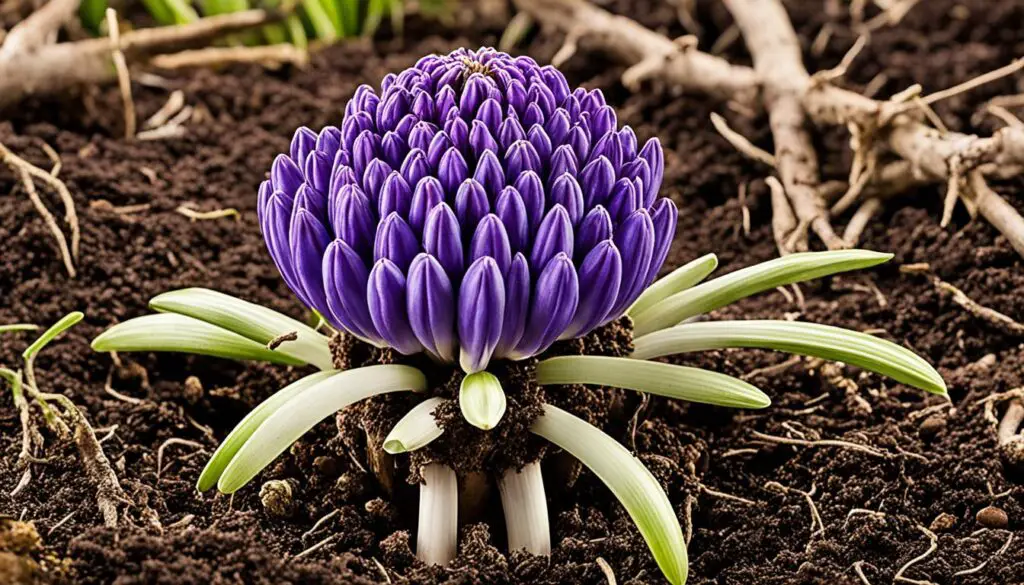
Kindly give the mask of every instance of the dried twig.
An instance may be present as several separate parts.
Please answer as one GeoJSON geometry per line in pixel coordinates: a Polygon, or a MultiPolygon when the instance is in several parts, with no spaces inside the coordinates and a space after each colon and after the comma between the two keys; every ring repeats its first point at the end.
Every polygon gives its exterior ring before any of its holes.
{"type": "Polygon", "coordinates": [[[130,139],[136,135],[136,119],[134,101],[132,95],[130,78],[126,59],[121,47],[119,25],[116,12],[113,8],[106,8],[106,18],[111,46],[111,55],[117,76],[124,110],[124,127],[125,137],[130,139]]]}
{"type": "Polygon", "coordinates": [[[155,56],[148,62],[154,67],[171,70],[176,69],[198,67],[214,67],[239,63],[255,63],[270,68],[277,68],[284,64],[291,64],[301,68],[306,67],[309,61],[309,56],[307,51],[290,44],[276,44],[278,45],[225,47],[211,47],[155,56]]]}
{"type": "Polygon", "coordinates": [[[53,38],[64,24],[75,17],[81,0],[51,0],[8,31],[0,48],[0,61],[11,60],[19,55],[29,53],[46,44],[53,38]]]}
{"type": "Polygon", "coordinates": [[[954,302],[972,315],[1009,335],[1016,336],[1024,336],[1024,325],[1004,314],[980,304],[969,297],[961,290],[955,286],[934,276],[931,283],[939,290],[950,293],[954,302]]]}
{"type": "MultiPolygon", "coordinates": [[[[109,38],[98,38],[46,46],[16,59],[0,61],[0,109],[10,106],[29,96],[57,94],[78,86],[111,82],[117,79],[117,74],[112,65],[112,52],[116,46],[109,38]]],[[[205,45],[220,36],[272,23],[288,15],[289,10],[250,10],[208,17],[187,24],[134,30],[120,34],[120,47],[129,63],[146,63],[153,55],[174,52],[205,45]]]]}

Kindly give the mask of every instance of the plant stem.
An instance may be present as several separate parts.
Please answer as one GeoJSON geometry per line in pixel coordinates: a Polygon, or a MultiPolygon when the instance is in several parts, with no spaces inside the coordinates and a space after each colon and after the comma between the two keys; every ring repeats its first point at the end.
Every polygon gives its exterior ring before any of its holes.
{"type": "Polygon", "coordinates": [[[417,557],[425,563],[445,566],[455,557],[457,550],[458,510],[458,493],[457,476],[451,468],[441,464],[433,463],[423,466],[422,473],[424,482],[420,487],[420,506],[417,539],[417,557]]]}
{"type": "Polygon", "coordinates": [[[551,551],[548,512],[540,464],[538,460],[525,466],[521,471],[510,469],[506,471],[499,482],[499,486],[508,534],[509,551],[524,549],[530,554],[549,556],[551,551]]]}

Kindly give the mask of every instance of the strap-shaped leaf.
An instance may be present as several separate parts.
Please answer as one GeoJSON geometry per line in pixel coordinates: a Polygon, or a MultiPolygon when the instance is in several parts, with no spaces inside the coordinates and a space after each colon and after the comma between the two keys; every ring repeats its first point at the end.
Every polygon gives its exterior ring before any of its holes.
{"type": "Polygon", "coordinates": [[[536,374],[537,383],[541,385],[566,384],[590,384],[622,388],[693,402],[740,408],[764,408],[771,404],[770,398],[759,389],[746,382],[730,376],[697,368],[625,358],[598,356],[563,356],[546,359],[537,365],[536,374]]]}
{"type": "Polygon", "coordinates": [[[300,399],[288,401],[269,416],[252,434],[231,460],[218,481],[219,491],[226,493],[233,493],[245,485],[298,439],[318,423],[346,406],[372,396],[404,390],[421,391],[426,390],[426,377],[417,369],[409,366],[392,364],[371,366],[341,372],[302,391],[300,399]]]}
{"type": "Polygon", "coordinates": [[[285,404],[299,396],[306,390],[338,373],[334,370],[316,373],[302,378],[283,388],[265,400],[246,415],[224,440],[217,449],[203,470],[197,483],[197,490],[206,491],[215,486],[224,470],[240,449],[262,423],[285,404]]]}
{"type": "Polygon", "coordinates": [[[404,416],[395,425],[385,439],[383,445],[384,450],[390,454],[396,454],[414,451],[425,446],[443,434],[443,429],[438,426],[432,413],[449,399],[433,397],[425,400],[414,407],[404,416]]]}
{"type": "Polygon", "coordinates": [[[75,311],[66,315],[50,327],[23,352],[23,358],[27,360],[32,358],[47,345],[62,333],[82,320],[84,316],[81,312],[75,311]]]}
{"type": "Polygon", "coordinates": [[[543,414],[534,422],[531,431],[557,445],[577,458],[606,484],[627,511],[647,543],[655,560],[667,580],[674,585],[682,585],[686,581],[688,569],[687,552],[680,525],[672,505],[662,487],[646,467],[624,447],[599,429],[559,408],[545,404],[543,414]]]}
{"type": "Polygon", "coordinates": [[[265,346],[279,336],[294,332],[298,337],[294,340],[283,342],[275,349],[279,353],[296,358],[324,370],[333,369],[328,338],[307,325],[271,309],[219,292],[203,288],[189,288],[161,294],[150,301],[150,307],[160,312],[181,314],[198,319],[231,331],[265,346]]]}
{"type": "Polygon", "coordinates": [[[717,256],[712,253],[696,259],[678,268],[669,274],[655,282],[645,290],[626,312],[631,315],[638,315],[668,297],[688,289],[699,283],[703,280],[717,268],[718,262],[717,256]]]}
{"type": "Polygon", "coordinates": [[[96,338],[92,343],[93,350],[102,352],[119,351],[174,352],[206,355],[230,359],[262,361],[279,364],[302,365],[304,361],[267,348],[267,347],[238,334],[209,323],[183,315],[166,313],[140,317],[115,325],[96,338]]]}
{"type": "Polygon", "coordinates": [[[737,347],[771,349],[843,362],[888,376],[900,382],[938,394],[946,394],[946,386],[938,372],[923,359],[904,347],[860,332],[814,323],[766,320],[689,323],[645,335],[635,339],[633,359],[649,359],[679,353],[737,347]]]}
{"type": "Polygon", "coordinates": [[[668,297],[640,314],[633,315],[635,336],[640,336],[675,325],[689,318],[709,312],[751,295],[781,286],[813,279],[842,272],[870,267],[888,261],[893,255],[865,250],[838,250],[834,251],[798,253],[775,259],[733,272],[668,297]]]}

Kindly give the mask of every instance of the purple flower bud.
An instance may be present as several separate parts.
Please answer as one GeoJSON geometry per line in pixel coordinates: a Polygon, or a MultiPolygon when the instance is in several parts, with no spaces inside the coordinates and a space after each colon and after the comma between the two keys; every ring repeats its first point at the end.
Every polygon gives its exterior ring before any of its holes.
{"type": "Polygon", "coordinates": [[[608,208],[614,222],[618,224],[624,221],[632,212],[641,207],[642,202],[637,193],[633,182],[628,179],[624,178],[618,180],[613,186],[612,192],[608,201],[608,208]]]}
{"type": "Polygon", "coordinates": [[[309,153],[316,148],[317,134],[307,127],[303,126],[296,130],[293,136],[290,148],[290,156],[293,161],[305,161],[309,153]]]}
{"type": "MultiPolygon", "coordinates": [[[[469,135],[469,143],[473,154],[478,160],[486,151],[494,155],[498,150],[498,145],[485,124],[478,120],[474,120],[469,135]]],[[[499,171],[501,170],[499,165],[499,171]]]]}
{"type": "Polygon", "coordinates": [[[493,257],[481,257],[474,262],[466,272],[460,288],[458,302],[458,331],[461,348],[460,365],[469,374],[485,369],[499,340],[505,309],[505,284],[499,268],[493,257]]]}
{"type": "Polygon", "coordinates": [[[544,267],[537,279],[530,307],[530,313],[524,334],[514,351],[515,356],[527,356],[541,353],[554,343],[570,324],[578,307],[579,297],[579,282],[570,257],[564,253],[560,253],[551,259],[544,267]]]}
{"type": "Polygon", "coordinates": [[[539,106],[535,103],[531,102],[527,107],[523,116],[522,123],[524,127],[531,127],[535,125],[544,125],[547,118],[546,116],[539,106]]]}
{"type": "Polygon", "coordinates": [[[466,179],[459,188],[455,198],[455,212],[460,224],[470,230],[479,223],[479,221],[489,213],[490,209],[488,196],[482,185],[474,179],[466,179]]]}
{"type": "Polygon", "coordinates": [[[391,212],[396,212],[403,217],[408,217],[410,210],[412,198],[412,191],[409,185],[399,172],[393,171],[386,180],[381,190],[381,194],[378,203],[379,213],[380,217],[387,217],[391,212]]]}
{"type": "Polygon", "coordinates": [[[618,134],[613,131],[600,137],[591,150],[591,161],[601,156],[606,157],[611,163],[613,167],[617,169],[621,167],[623,160],[621,145],[618,139],[618,134]]]}
{"type": "Polygon", "coordinates": [[[488,93],[486,78],[478,73],[473,73],[466,82],[459,101],[459,110],[466,115],[473,115],[487,97],[488,93]]]}
{"type": "Polygon", "coordinates": [[[411,110],[414,115],[419,119],[424,120],[430,120],[435,118],[435,114],[434,101],[427,91],[420,91],[415,93],[411,110]]]}
{"type": "Polygon", "coordinates": [[[582,191],[579,184],[574,176],[570,173],[566,172],[554,180],[552,184],[550,198],[553,203],[563,206],[566,210],[573,225],[578,225],[583,216],[584,208],[584,203],[582,191]]]}
{"type": "Polygon", "coordinates": [[[442,157],[450,150],[454,147],[454,144],[445,132],[438,132],[433,138],[427,151],[427,161],[431,169],[438,170],[442,157]]]}
{"type": "Polygon", "coordinates": [[[494,259],[498,266],[500,273],[504,275],[507,271],[511,262],[511,251],[509,239],[504,225],[497,215],[487,214],[479,223],[471,239],[470,252],[470,263],[482,257],[490,257],[494,259]]]}
{"type": "Polygon", "coordinates": [[[629,258],[629,262],[623,262],[622,278],[616,302],[611,312],[606,316],[606,320],[617,318],[640,294],[646,286],[645,281],[652,262],[654,239],[654,227],[648,212],[642,208],[635,211],[620,224],[615,232],[614,241],[623,258],[629,258]]]}
{"type": "Polygon", "coordinates": [[[517,253],[513,258],[505,278],[505,312],[502,324],[501,334],[494,354],[499,357],[509,357],[521,339],[525,331],[529,309],[530,293],[530,268],[525,256],[521,253],[517,253]]]}
{"type": "Polygon", "coordinates": [[[385,162],[393,168],[399,167],[408,153],[409,149],[405,141],[398,133],[392,132],[387,132],[382,140],[381,151],[382,156],[385,162]]]}
{"type": "Polygon", "coordinates": [[[528,134],[528,140],[538,154],[538,158],[542,161],[548,161],[552,155],[553,147],[551,141],[546,132],[540,124],[535,124],[530,127],[528,134]]]}
{"type": "Polygon", "coordinates": [[[650,169],[650,173],[651,181],[644,183],[646,191],[644,195],[644,203],[645,207],[649,207],[653,204],[662,183],[664,172],[664,155],[658,138],[652,138],[645,143],[643,148],[638,155],[647,162],[650,169]]]}
{"type": "Polygon", "coordinates": [[[442,203],[434,207],[427,217],[423,230],[423,247],[426,252],[437,258],[450,277],[454,282],[462,274],[463,266],[463,250],[460,226],[455,214],[448,205],[442,203]]]}
{"type": "Polygon", "coordinates": [[[385,258],[376,262],[369,276],[367,289],[368,306],[372,321],[381,338],[389,345],[405,355],[413,354],[424,349],[412,332],[408,317],[407,304],[406,279],[401,270],[389,260],[385,258]]]}
{"type": "Polygon", "coordinates": [[[567,137],[572,124],[570,118],[565,110],[559,109],[551,115],[544,127],[552,143],[556,147],[564,143],[565,138],[567,137]]]}
{"type": "Polygon", "coordinates": [[[293,214],[290,227],[289,246],[292,252],[292,260],[298,285],[302,288],[304,296],[310,307],[325,314],[328,312],[324,289],[322,271],[322,257],[331,238],[321,222],[305,209],[297,209],[293,214]]]}
{"type": "Polygon", "coordinates": [[[377,158],[370,161],[365,170],[362,183],[363,190],[369,199],[376,204],[379,199],[380,192],[386,179],[392,173],[392,168],[385,162],[381,159],[377,158]]]}
{"type": "Polygon", "coordinates": [[[425,154],[429,148],[430,144],[437,132],[437,127],[428,122],[421,121],[414,125],[409,135],[408,142],[409,149],[418,149],[425,154]]]}
{"type": "Polygon", "coordinates": [[[606,316],[613,308],[617,299],[622,273],[622,262],[619,252],[612,240],[603,240],[591,249],[579,267],[579,304],[571,323],[560,338],[565,339],[584,335],[603,323],[606,316]]]}
{"type": "Polygon", "coordinates": [[[495,212],[505,227],[509,241],[510,247],[513,252],[519,252],[524,250],[529,242],[529,221],[526,208],[521,196],[515,187],[510,186],[503,189],[495,204],[495,212]]]}
{"type": "Polygon", "coordinates": [[[624,162],[632,160],[637,156],[637,138],[632,128],[625,126],[618,134],[619,142],[620,144],[624,162]]]}
{"type": "Polygon", "coordinates": [[[591,128],[591,136],[601,137],[615,130],[617,123],[615,112],[610,106],[601,106],[595,112],[591,118],[590,126],[591,128]]]}
{"type": "Polygon", "coordinates": [[[606,157],[598,157],[586,165],[580,174],[581,184],[584,196],[585,207],[591,209],[599,205],[606,205],[615,180],[615,169],[606,157]]]}
{"type": "Polygon", "coordinates": [[[416,185],[408,214],[410,227],[417,233],[422,233],[428,214],[437,205],[444,202],[444,191],[439,181],[433,177],[426,177],[416,185]]]}
{"type": "Polygon", "coordinates": [[[407,282],[407,311],[413,333],[419,342],[430,352],[446,361],[454,361],[456,342],[455,333],[455,294],[451,281],[439,261],[429,254],[419,253],[409,267],[407,282]]]}
{"type": "Polygon", "coordinates": [[[348,330],[365,339],[376,342],[380,339],[369,313],[367,297],[367,287],[369,272],[361,256],[342,239],[337,239],[328,246],[323,262],[323,270],[327,304],[329,311],[326,315],[331,322],[348,330]]]}
{"type": "Polygon", "coordinates": [[[505,177],[508,182],[515,182],[524,172],[531,171],[537,173],[541,171],[541,161],[539,155],[530,142],[521,140],[511,145],[505,155],[505,177]]]}
{"type": "Polygon", "coordinates": [[[582,221],[578,229],[575,245],[575,255],[577,260],[581,260],[593,248],[601,241],[611,238],[613,233],[613,223],[611,217],[603,206],[599,205],[589,211],[582,221]]]}
{"type": "Polygon", "coordinates": [[[307,183],[321,193],[325,193],[328,191],[333,161],[332,157],[323,152],[315,150],[310,152],[305,160],[304,173],[307,183]]]}
{"type": "Polygon", "coordinates": [[[570,89],[564,76],[557,69],[549,65],[541,68],[541,72],[542,78],[545,84],[550,90],[556,103],[562,103],[569,95],[570,89]]]}
{"type": "Polygon", "coordinates": [[[503,118],[501,107],[498,101],[492,98],[487,98],[480,107],[476,115],[476,120],[485,124],[491,134],[497,134],[503,118]]]}
{"type": "Polygon", "coordinates": [[[337,194],[331,203],[330,221],[336,237],[342,239],[361,256],[368,257],[373,245],[376,231],[376,223],[370,202],[359,187],[352,185],[346,185],[337,194]]]}
{"type": "Polygon", "coordinates": [[[472,178],[482,185],[489,198],[496,198],[500,191],[505,185],[505,180],[504,171],[497,157],[493,151],[489,150],[483,152],[472,178]]]}
{"type": "Polygon", "coordinates": [[[419,250],[419,242],[412,230],[398,213],[391,213],[382,220],[378,227],[374,244],[374,261],[386,258],[392,261],[400,270],[405,271],[419,250]]]}
{"type": "Polygon", "coordinates": [[[413,149],[407,155],[400,168],[400,172],[406,180],[407,184],[412,185],[418,184],[422,179],[430,174],[430,169],[428,165],[425,153],[421,150],[417,149],[413,149]]]}
{"type": "Polygon", "coordinates": [[[451,140],[453,144],[465,158],[473,152],[469,141],[469,125],[462,118],[458,117],[457,112],[453,111],[453,116],[444,124],[444,132],[451,140]]]}
{"type": "Polygon", "coordinates": [[[575,177],[578,172],[578,164],[575,153],[569,145],[563,145],[556,148],[552,156],[549,174],[549,184],[552,184],[554,180],[567,173],[575,177]]]}
{"type": "Polygon", "coordinates": [[[442,157],[439,164],[438,173],[438,177],[446,193],[450,195],[456,193],[459,188],[468,177],[468,165],[460,152],[455,148],[450,148],[442,157]]]}
{"type": "MultiPolygon", "coordinates": [[[[583,110],[592,114],[605,106],[606,102],[605,98],[601,90],[599,88],[588,92],[580,102],[583,110]]],[[[606,131],[611,129],[614,124],[614,119],[613,122],[606,131]]],[[[602,134],[605,132],[601,132],[598,134],[602,134]]]]}
{"type": "Polygon", "coordinates": [[[519,140],[526,140],[526,135],[523,128],[517,120],[510,117],[505,119],[500,126],[498,134],[502,150],[506,150],[510,148],[512,144],[519,140]]]}
{"type": "Polygon", "coordinates": [[[555,109],[556,105],[556,101],[554,96],[549,88],[539,81],[533,81],[528,88],[528,99],[537,104],[546,115],[551,114],[555,109]]]}
{"type": "Polygon", "coordinates": [[[528,99],[526,90],[521,81],[513,79],[508,85],[506,89],[507,102],[518,115],[522,116],[525,112],[528,99]]]}
{"type": "Polygon", "coordinates": [[[276,190],[281,191],[288,195],[293,196],[304,181],[302,172],[291,158],[282,154],[276,157],[271,168],[271,179],[276,190]]]}
{"type": "Polygon", "coordinates": [[[374,134],[369,130],[363,130],[354,141],[352,153],[352,166],[357,176],[362,176],[370,163],[375,160],[379,153],[381,139],[379,135],[374,134]]]}
{"type": "Polygon", "coordinates": [[[645,288],[654,281],[669,252],[676,231],[678,216],[678,210],[674,202],[667,198],[662,198],[655,203],[651,210],[651,217],[654,228],[655,241],[653,249],[652,260],[645,281],[645,288]]]}
{"type": "Polygon", "coordinates": [[[530,256],[530,264],[532,269],[536,271],[545,266],[555,256],[563,253],[570,257],[572,256],[574,243],[574,236],[572,224],[569,214],[563,206],[555,204],[547,214],[539,227],[530,256]]]}
{"type": "Polygon", "coordinates": [[[590,139],[589,134],[582,125],[577,125],[572,128],[569,133],[566,140],[566,144],[571,147],[579,161],[586,161],[590,150],[590,139]]]}
{"type": "Polygon", "coordinates": [[[529,228],[531,233],[535,233],[540,224],[544,214],[545,204],[545,194],[543,186],[539,177],[535,172],[523,172],[515,182],[514,185],[523,200],[529,222],[529,228]]]}

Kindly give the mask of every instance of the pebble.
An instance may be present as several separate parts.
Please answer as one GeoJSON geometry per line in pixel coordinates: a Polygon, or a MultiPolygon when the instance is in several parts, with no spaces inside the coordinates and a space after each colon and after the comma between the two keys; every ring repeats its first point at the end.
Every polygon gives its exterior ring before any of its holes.
{"type": "Polygon", "coordinates": [[[1006,512],[1000,508],[993,506],[988,506],[979,511],[976,516],[977,522],[984,527],[992,529],[1005,529],[1008,525],[1008,517],[1006,512]]]}
{"type": "Polygon", "coordinates": [[[931,438],[945,430],[947,422],[944,416],[937,414],[926,417],[920,424],[918,431],[920,436],[923,438],[931,438]]]}

